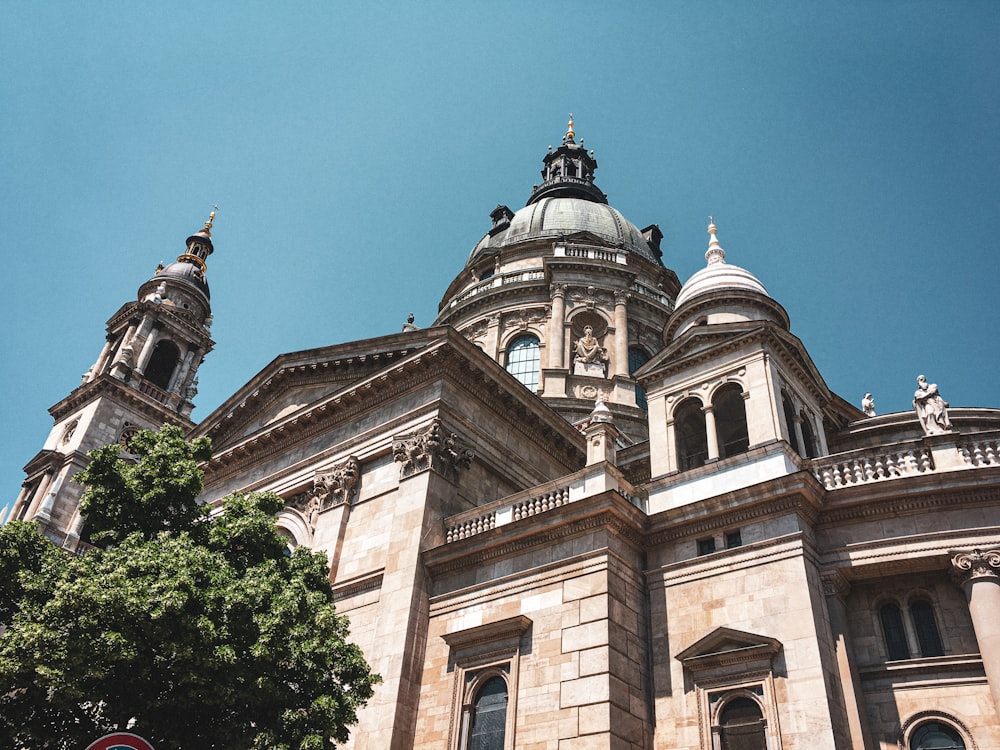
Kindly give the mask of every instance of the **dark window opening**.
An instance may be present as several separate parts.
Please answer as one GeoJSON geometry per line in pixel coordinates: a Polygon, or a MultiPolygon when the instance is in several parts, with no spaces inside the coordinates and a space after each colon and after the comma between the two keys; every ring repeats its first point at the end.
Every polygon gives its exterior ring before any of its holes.
{"type": "Polygon", "coordinates": [[[909,659],[910,655],[903,624],[902,615],[899,607],[894,602],[882,606],[879,611],[881,623],[889,660],[896,660],[909,659]]]}
{"type": "Polygon", "coordinates": [[[958,732],[948,725],[938,722],[928,722],[920,726],[913,734],[910,741],[910,750],[965,750],[966,746],[958,732]]]}
{"type": "Polygon", "coordinates": [[[944,656],[944,651],[939,632],[935,620],[933,609],[930,603],[924,600],[919,600],[911,603],[910,610],[919,645],[921,656],[927,657],[944,656]]]}
{"type": "Polygon", "coordinates": [[[708,450],[705,418],[700,401],[694,398],[683,401],[675,412],[675,434],[678,468],[682,471],[704,465],[708,458],[708,450]]]}
{"type": "Polygon", "coordinates": [[[763,715],[759,706],[749,698],[737,698],[726,705],[720,715],[719,722],[721,729],[722,750],[766,750],[766,741],[763,715]]]}
{"type": "Polygon", "coordinates": [[[708,538],[706,539],[698,540],[697,544],[699,556],[707,555],[716,552],[715,538],[708,538]]]}
{"type": "Polygon", "coordinates": [[[731,549],[742,545],[741,530],[736,530],[731,532],[726,532],[725,538],[726,548],[731,549]]]}
{"type": "Polygon", "coordinates": [[[735,383],[724,386],[717,391],[713,399],[713,408],[715,416],[717,438],[721,459],[746,452],[749,447],[749,441],[745,402],[741,385],[735,383]]]}
{"type": "MultiPolygon", "coordinates": [[[[629,347],[628,352],[628,366],[630,376],[633,376],[636,371],[649,360],[649,355],[642,349],[638,347],[629,347]]],[[[636,402],[638,407],[647,410],[648,404],[646,393],[640,386],[636,385],[635,390],[636,402]]]]}
{"type": "Polygon", "coordinates": [[[167,390],[170,380],[179,361],[180,357],[178,348],[170,340],[161,340],[155,346],[144,374],[146,380],[163,390],[167,390]]]}
{"type": "Polygon", "coordinates": [[[503,750],[505,737],[508,695],[506,681],[498,676],[488,680],[477,692],[470,719],[470,729],[468,750],[503,750]]]}

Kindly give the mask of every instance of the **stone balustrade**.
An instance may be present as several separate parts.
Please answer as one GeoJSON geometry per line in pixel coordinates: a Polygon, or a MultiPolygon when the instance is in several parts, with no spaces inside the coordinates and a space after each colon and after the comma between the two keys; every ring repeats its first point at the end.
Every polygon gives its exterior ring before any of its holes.
{"type": "Polygon", "coordinates": [[[511,284],[544,280],[544,271],[540,269],[522,269],[495,275],[474,284],[451,300],[449,307],[453,307],[477,295],[496,288],[511,284]]]}
{"type": "Polygon", "coordinates": [[[668,296],[661,291],[637,282],[631,285],[630,290],[637,293],[654,300],[663,305],[669,309],[673,309],[673,302],[668,296]]]}
{"type": "Polygon", "coordinates": [[[613,466],[602,464],[595,464],[575,473],[524,492],[515,494],[451,517],[445,520],[445,542],[449,543],[468,538],[501,526],[540,514],[607,490],[614,491],[634,504],[639,504],[634,490],[613,466]]]}
{"type": "Polygon", "coordinates": [[[554,248],[554,257],[563,257],[580,258],[615,263],[621,265],[627,265],[627,253],[623,250],[618,250],[597,246],[577,244],[557,244],[554,248]]]}
{"type": "Polygon", "coordinates": [[[931,445],[921,439],[878,448],[862,449],[818,458],[811,461],[811,468],[817,479],[829,490],[915,475],[1000,465],[1000,438],[994,430],[991,434],[965,436],[955,433],[953,441],[938,435],[931,445]]]}

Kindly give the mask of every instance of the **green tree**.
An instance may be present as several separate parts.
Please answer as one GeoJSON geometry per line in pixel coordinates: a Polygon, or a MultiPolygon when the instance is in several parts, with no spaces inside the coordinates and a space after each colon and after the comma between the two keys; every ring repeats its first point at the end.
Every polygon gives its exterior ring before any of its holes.
{"type": "Polygon", "coordinates": [[[234,494],[223,501],[224,512],[211,521],[196,500],[202,484],[196,461],[208,451],[207,442],[186,443],[180,430],[166,427],[158,433],[142,433],[130,443],[133,459],[123,458],[118,446],[94,450],[89,468],[78,477],[87,487],[83,502],[98,547],[80,556],[67,556],[51,547],[32,524],[12,523],[0,529],[0,620],[9,625],[0,637],[0,747],[77,749],[107,732],[128,730],[145,737],[159,750],[198,748],[260,749],[329,748],[344,740],[377,681],[356,645],[349,644],[347,619],[335,614],[325,556],[300,548],[289,556],[273,522],[282,500],[270,493],[234,494]]]}

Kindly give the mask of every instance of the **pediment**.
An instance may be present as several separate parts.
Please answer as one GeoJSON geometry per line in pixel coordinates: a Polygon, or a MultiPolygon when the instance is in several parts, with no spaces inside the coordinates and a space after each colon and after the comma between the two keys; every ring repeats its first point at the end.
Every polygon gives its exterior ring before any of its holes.
{"type": "Polygon", "coordinates": [[[295,418],[296,414],[308,412],[311,408],[360,382],[392,368],[412,353],[425,347],[434,336],[419,331],[346,344],[280,355],[194,429],[192,436],[206,435],[213,440],[213,449],[217,452],[267,430],[277,423],[295,418]]]}
{"type": "Polygon", "coordinates": [[[719,627],[709,633],[675,656],[688,668],[696,671],[739,663],[758,661],[769,661],[781,650],[782,644],[776,638],[725,627],[719,627]]]}

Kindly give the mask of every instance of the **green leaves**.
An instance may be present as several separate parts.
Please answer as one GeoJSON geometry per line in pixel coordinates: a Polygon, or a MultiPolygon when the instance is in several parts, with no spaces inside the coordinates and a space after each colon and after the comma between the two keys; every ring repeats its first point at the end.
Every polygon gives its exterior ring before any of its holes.
{"type": "Polygon", "coordinates": [[[80,479],[85,482],[88,520],[106,545],[78,557],[67,557],[50,545],[32,524],[12,523],[0,529],[0,620],[10,625],[0,636],[0,747],[78,748],[107,732],[128,729],[149,739],[156,748],[329,748],[343,740],[377,681],[357,647],[347,642],[348,622],[335,614],[325,557],[301,548],[289,557],[272,518],[283,504],[275,494],[232,495],[223,502],[223,513],[211,522],[196,501],[202,483],[197,461],[208,456],[207,440],[186,444],[179,430],[167,427],[159,433],[142,433],[130,443],[139,460],[123,459],[118,446],[99,449],[80,479]]]}

